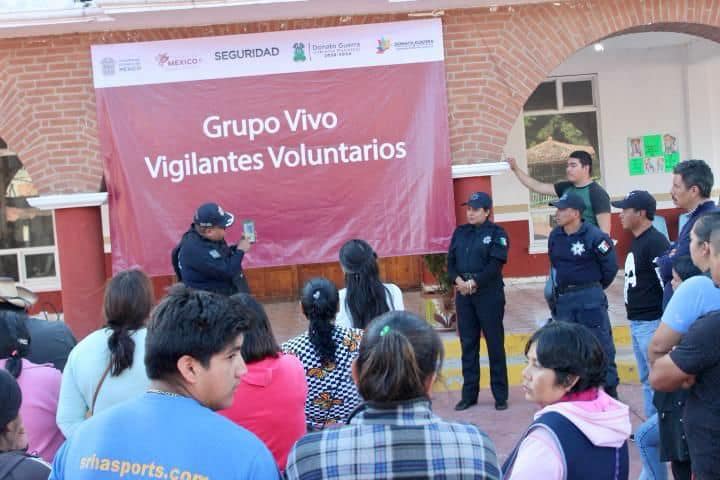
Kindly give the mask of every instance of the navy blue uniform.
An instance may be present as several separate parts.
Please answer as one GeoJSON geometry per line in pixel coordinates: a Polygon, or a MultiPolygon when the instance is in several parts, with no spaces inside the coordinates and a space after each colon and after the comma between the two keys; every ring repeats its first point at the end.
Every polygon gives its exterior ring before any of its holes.
{"type": "Polygon", "coordinates": [[[452,283],[459,276],[466,280],[473,279],[478,287],[474,294],[465,296],[458,293],[456,297],[456,307],[458,319],[458,328],[462,349],[463,388],[462,399],[476,401],[479,391],[480,372],[479,355],[481,334],[485,337],[490,365],[491,389],[496,402],[503,403],[508,399],[508,385],[503,322],[505,302],[502,267],[506,263],[509,243],[507,234],[503,228],[487,220],[482,224],[477,226],[466,224],[457,228],[453,234],[448,254],[448,273],[452,283]]]}
{"type": "Polygon", "coordinates": [[[201,236],[192,225],[173,252],[173,265],[179,279],[188,286],[192,288],[209,291],[225,295],[231,295],[240,292],[248,293],[247,283],[242,270],[243,251],[229,245],[224,241],[213,241],[201,236]]]}
{"type": "Polygon", "coordinates": [[[618,270],[616,252],[609,236],[593,225],[583,222],[579,230],[569,235],[559,226],[553,229],[548,240],[548,251],[551,263],[556,272],[555,281],[555,291],[556,301],[554,315],[555,320],[578,323],[588,327],[599,340],[608,359],[608,368],[605,385],[613,389],[619,382],[615,360],[615,348],[608,313],[608,303],[604,290],[613,282],[618,270]]]}

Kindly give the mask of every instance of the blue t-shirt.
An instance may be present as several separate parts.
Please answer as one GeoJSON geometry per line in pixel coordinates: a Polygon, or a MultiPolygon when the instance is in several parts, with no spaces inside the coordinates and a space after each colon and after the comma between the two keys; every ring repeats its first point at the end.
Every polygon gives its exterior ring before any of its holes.
{"type": "Polygon", "coordinates": [[[662,315],[662,322],[681,334],[686,334],[691,325],[700,317],[712,311],[720,309],[720,288],[717,288],[711,279],[705,275],[697,275],[682,282],[671,298],[662,315]]]}
{"type": "Polygon", "coordinates": [[[138,398],[122,403],[95,416],[83,423],[63,445],[56,455],[50,480],[90,480],[113,479],[133,480],[158,479],[230,480],[249,479],[279,479],[279,473],[271,453],[256,436],[188,397],[172,397],[155,393],[146,393],[138,398]]]}

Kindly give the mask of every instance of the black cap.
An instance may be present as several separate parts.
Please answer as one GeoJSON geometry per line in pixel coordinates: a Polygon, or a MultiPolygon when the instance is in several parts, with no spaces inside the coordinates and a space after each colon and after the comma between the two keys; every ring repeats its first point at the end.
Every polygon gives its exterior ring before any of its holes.
{"type": "Polygon", "coordinates": [[[16,380],[9,372],[4,369],[0,369],[0,429],[4,430],[9,423],[18,417],[22,399],[21,390],[16,380]]]}
{"type": "Polygon", "coordinates": [[[638,210],[645,210],[649,219],[654,216],[656,209],[656,199],[648,192],[644,190],[632,190],[623,200],[611,202],[612,206],[623,209],[630,208],[638,210]]]}
{"type": "Polygon", "coordinates": [[[582,197],[577,194],[573,193],[566,193],[558,199],[549,203],[549,205],[561,209],[571,208],[577,210],[582,213],[586,209],[585,203],[582,197]]]}
{"type": "Polygon", "coordinates": [[[196,225],[203,227],[216,227],[229,228],[234,222],[234,215],[228,212],[225,212],[217,203],[207,203],[200,206],[196,212],[193,221],[196,225]]]}
{"type": "Polygon", "coordinates": [[[492,208],[492,199],[487,193],[483,192],[475,192],[469,197],[468,201],[462,204],[463,206],[468,205],[473,208],[482,208],[488,210],[492,208]]]}

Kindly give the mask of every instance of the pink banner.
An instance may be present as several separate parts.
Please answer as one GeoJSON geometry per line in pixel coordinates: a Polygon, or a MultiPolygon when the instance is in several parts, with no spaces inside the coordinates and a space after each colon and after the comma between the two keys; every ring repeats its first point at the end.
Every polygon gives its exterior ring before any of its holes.
{"type": "Polygon", "coordinates": [[[444,66],[440,60],[431,62],[105,88],[96,89],[99,124],[109,202],[113,270],[139,265],[152,275],[171,274],[170,251],[190,225],[196,206],[213,200],[236,216],[236,224],[227,231],[227,242],[234,243],[242,234],[242,219],[254,219],[258,240],[244,261],[245,268],[336,261],[339,248],[348,238],[365,238],[382,257],[445,251],[454,225],[444,66]]]}

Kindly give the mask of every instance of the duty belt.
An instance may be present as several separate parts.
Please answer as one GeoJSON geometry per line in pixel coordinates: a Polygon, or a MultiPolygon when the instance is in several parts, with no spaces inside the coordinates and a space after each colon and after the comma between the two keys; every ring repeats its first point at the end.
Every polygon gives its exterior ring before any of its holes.
{"type": "Polygon", "coordinates": [[[591,283],[577,284],[572,284],[562,287],[557,287],[557,293],[560,295],[572,292],[577,291],[588,289],[596,287],[602,287],[599,282],[589,282],[591,283]]]}

